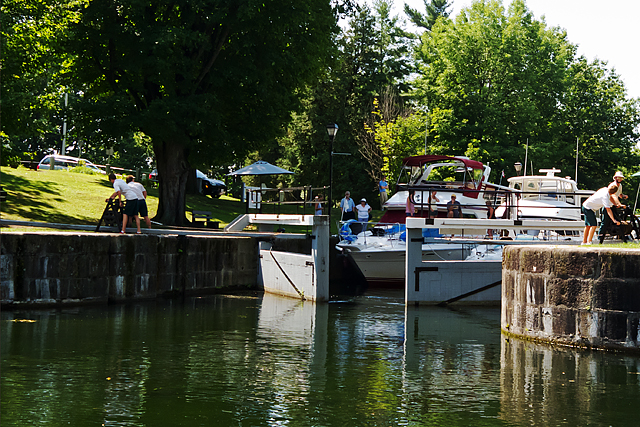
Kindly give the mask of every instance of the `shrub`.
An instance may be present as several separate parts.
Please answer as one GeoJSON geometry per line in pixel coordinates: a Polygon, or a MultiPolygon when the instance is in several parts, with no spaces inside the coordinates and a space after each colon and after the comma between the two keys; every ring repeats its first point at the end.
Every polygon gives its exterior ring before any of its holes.
{"type": "Polygon", "coordinates": [[[86,167],[87,166],[76,166],[78,167],[69,168],[69,172],[78,173],[89,174],[94,175],[98,174],[94,169],[86,167]]]}

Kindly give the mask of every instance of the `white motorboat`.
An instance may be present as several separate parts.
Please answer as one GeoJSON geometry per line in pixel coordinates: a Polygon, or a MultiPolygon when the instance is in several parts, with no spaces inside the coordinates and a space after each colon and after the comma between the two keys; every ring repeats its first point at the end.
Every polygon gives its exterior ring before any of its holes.
{"type": "MultiPolygon", "coordinates": [[[[562,171],[555,169],[540,169],[539,172],[544,175],[529,175],[512,177],[508,179],[508,186],[511,190],[496,209],[495,214],[497,218],[527,219],[566,220],[581,221],[581,208],[583,200],[589,197],[594,192],[589,190],[578,190],[576,182],[568,177],[555,176],[562,171]]],[[[547,231],[543,232],[539,230],[528,230],[526,234],[533,236],[537,236],[541,239],[553,239],[555,234],[565,235],[567,239],[582,239],[577,232],[565,232],[561,230],[547,231]]]]}
{"type": "MultiPolygon", "coordinates": [[[[566,220],[580,221],[580,209],[582,200],[594,192],[578,190],[574,180],[555,176],[557,169],[541,170],[543,176],[524,176],[509,178],[509,188],[487,182],[490,169],[480,163],[461,157],[431,156],[419,156],[404,160],[412,177],[404,188],[423,188],[415,191],[417,206],[424,195],[423,216],[427,217],[429,210],[427,197],[429,190],[436,190],[440,202],[436,204],[439,218],[446,216],[446,197],[457,192],[463,215],[470,220],[487,218],[486,201],[501,200],[495,214],[496,218],[566,220]],[[445,176],[447,172],[463,174],[454,181],[430,179],[445,176]]],[[[341,240],[336,247],[340,250],[350,254],[369,282],[404,283],[406,243],[403,239],[404,224],[406,217],[404,210],[407,191],[399,184],[400,190],[384,205],[388,209],[379,224],[358,223],[342,225],[341,240]]],[[[424,261],[479,259],[501,259],[502,246],[494,245],[474,244],[467,239],[481,239],[485,237],[465,235],[465,239],[442,239],[435,235],[426,235],[422,253],[424,261]]],[[[513,240],[520,245],[552,241],[579,244],[582,239],[580,232],[549,229],[528,231],[517,233],[512,230],[495,230],[494,236],[513,240]]]]}
{"type": "MultiPolygon", "coordinates": [[[[406,248],[406,233],[404,224],[360,223],[353,220],[342,224],[340,234],[341,241],[337,245],[337,249],[351,256],[369,283],[374,284],[398,285],[404,284],[406,248]]],[[[443,239],[441,243],[435,242],[424,243],[422,251],[423,260],[428,261],[455,260],[463,260],[470,256],[475,245],[469,242],[457,243],[443,239]]],[[[430,233],[426,228],[423,234],[425,240],[436,240],[429,237],[436,237],[440,235],[430,233]]]]}
{"type": "Polygon", "coordinates": [[[423,155],[405,158],[403,162],[403,168],[396,186],[396,192],[384,205],[386,211],[380,222],[387,223],[404,223],[406,201],[410,190],[415,190],[414,201],[420,217],[428,217],[430,212],[435,212],[437,217],[447,217],[447,204],[454,193],[461,206],[462,218],[486,218],[487,210],[486,201],[490,200],[494,205],[496,196],[503,192],[510,191],[508,187],[504,187],[488,182],[491,170],[489,166],[462,156],[423,155]],[[430,203],[429,193],[433,191],[439,201],[430,203]]]}

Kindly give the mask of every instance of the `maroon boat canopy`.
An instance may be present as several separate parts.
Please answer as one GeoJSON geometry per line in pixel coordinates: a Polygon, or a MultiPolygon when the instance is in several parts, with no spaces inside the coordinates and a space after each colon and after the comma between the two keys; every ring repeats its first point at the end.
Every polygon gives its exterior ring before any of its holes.
{"type": "Polygon", "coordinates": [[[414,156],[405,158],[403,161],[404,166],[422,166],[426,163],[437,161],[446,160],[452,160],[459,161],[465,164],[465,166],[469,167],[473,169],[483,169],[483,165],[481,162],[468,159],[469,158],[455,157],[446,156],[438,155],[423,155],[421,156],[414,156]]]}

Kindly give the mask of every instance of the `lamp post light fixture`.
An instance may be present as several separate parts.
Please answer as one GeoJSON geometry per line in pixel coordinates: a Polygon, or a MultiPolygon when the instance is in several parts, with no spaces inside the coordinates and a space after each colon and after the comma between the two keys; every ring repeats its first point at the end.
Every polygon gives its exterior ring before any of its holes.
{"type": "Polygon", "coordinates": [[[514,165],[516,171],[518,175],[519,176],[522,169],[522,164],[520,162],[516,162],[514,165]]]}
{"type": "Polygon", "coordinates": [[[331,223],[332,194],[333,184],[332,186],[333,176],[333,146],[334,140],[338,130],[338,125],[334,123],[326,126],[328,134],[330,138],[330,172],[329,195],[328,202],[328,206],[329,226],[331,223]]]}

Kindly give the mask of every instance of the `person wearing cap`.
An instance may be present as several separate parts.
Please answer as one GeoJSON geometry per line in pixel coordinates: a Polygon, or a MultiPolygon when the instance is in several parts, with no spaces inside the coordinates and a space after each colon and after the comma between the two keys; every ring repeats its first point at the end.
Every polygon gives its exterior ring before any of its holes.
{"type": "Polygon", "coordinates": [[[461,218],[461,207],[460,203],[456,200],[456,195],[452,193],[451,197],[451,201],[447,202],[447,217],[452,218],[461,218]]]}
{"type": "Polygon", "coordinates": [[[341,221],[347,221],[351,219],[355,219],[355,205],[353,201],[350,197],[350,191],[345,191],[345,197],[341,200],[340,204],[341,212],[341,221]]]}
{"type": "Polygon", "coordinates": [[[612,195],[612,201],[616,207],[625,207],[620,201],[620,199],[627,199],[629,196],[622,194],[622,181],[624,180],[624,176],[621,171],[617,171],[613,177],[613,181],[609,186],[617,186],[618,189],[614,195],[612,195]]]}
{"type": "Polygon", "coordinates": [[[366,199],[362,198],[360,202],[355,208],[357,209],[358,215],[358,221],[361,222],[368,222],[369,220],[369,216],[372,209],[367,203],[366,199]]]}

